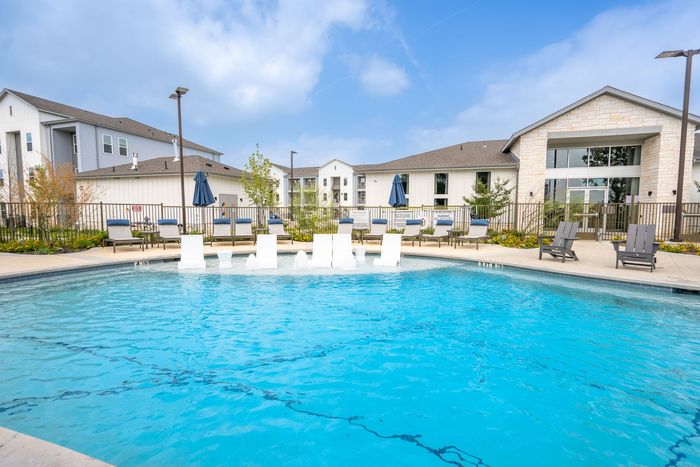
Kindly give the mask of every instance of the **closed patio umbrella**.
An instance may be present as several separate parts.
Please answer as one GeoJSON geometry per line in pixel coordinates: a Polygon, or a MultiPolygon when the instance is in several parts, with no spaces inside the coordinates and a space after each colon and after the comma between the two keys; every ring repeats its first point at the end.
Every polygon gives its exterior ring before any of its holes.
{"type": "Polygon", "coordinates": [[[403,207],[407,206],[408,202],[406,197],[401,179],[401,178],[398,174],[393,178],[392,186],[390,194],[389,201],[390,206],[395,207],[403,207]]]}
{"type": "Polygon", "coordinates": [[[194,194],[192,204],[199,207],[205,207],[214,203],[215,199],[210,187],[206,175],[202,171],[198,171],[194,178],[195,183],[194,194]]]}

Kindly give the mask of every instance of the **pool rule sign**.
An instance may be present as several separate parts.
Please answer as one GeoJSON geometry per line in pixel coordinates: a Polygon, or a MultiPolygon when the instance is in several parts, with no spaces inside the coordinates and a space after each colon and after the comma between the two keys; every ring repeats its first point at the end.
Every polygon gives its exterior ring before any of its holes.
{"type": "Polygon", "coordinates": [[[369,230],[370,226],[369,211],[365,210],[351,210],[349,213],[351,218],[353,219],[353,229],[362,230],[369,230]]]}

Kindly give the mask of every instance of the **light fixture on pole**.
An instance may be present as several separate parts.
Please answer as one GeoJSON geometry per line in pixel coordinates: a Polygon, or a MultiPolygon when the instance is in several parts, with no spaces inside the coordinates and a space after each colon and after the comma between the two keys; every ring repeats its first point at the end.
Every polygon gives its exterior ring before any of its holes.
{"type": "Polygon", "coordinates": [[[665,58],[686,57],[683,107],[681,125],[681,134],[678,169],[675,210],[675,215],[673,236],[672,240],[681,242],[682,214],[683,184],[684,179],[688,122],[690,91],[692,64],[692,57],[697,54],[700,54],[700,49],[690,49],[688,50],[682,50],[664,51],[654,58],[665,58]]]}
{"type": "Polygon", "coordinates": [[[294,220],[294,210],[293,212],[294,206],[294,156],[298,153],[292,149],[290,152],[290,189],[291,193],[290,204],[291,205],[290,220],[294,220]]]}
{"type": "Polygon", "coordinates": [[[178,155],[180,163],[181,198],[182,220],[182,233],[186,234],[187,232],[185,198],[184,171],[183,143],[182,132],[181,101],[181,97],[188,92],[188,89],[183,87],[177,87],[176,90],[168,97],[177,101],[178,117],[178,143],[179,148],[178,155]]]}

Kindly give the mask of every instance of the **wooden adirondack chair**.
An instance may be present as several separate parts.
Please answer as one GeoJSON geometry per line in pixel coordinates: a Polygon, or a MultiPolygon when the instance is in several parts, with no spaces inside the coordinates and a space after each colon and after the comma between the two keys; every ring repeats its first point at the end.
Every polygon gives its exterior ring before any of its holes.
{"type": "Polygon", "coordinates": [[[654,271],[656,264],[656,254],[659,248],[659,243],[655,241],[655,224],[630,224],[624,250],[620,249],[621,240],[615,240],[612,242],[616,253],[616,270],[619,266],[620,261],[624,266],[631,265],[649,266],[650,272],[654,271]]]}
{"type": "Polygon", "coordinates": [[[561,262],[565,262],[566,258],[574,259],[575,261],[579,260],[572,248],[574,241],[577,240],[576,235],[579,224],[576,222],[560,222],[555,235],[553,236],[538,236],[539,250],[539,258],[541,261],[543,253],[547,253],[556,258],[561,258],[561,262]],[[548,238],[553,238],[552,245],[546,245],[543,240],[548,238]]]}

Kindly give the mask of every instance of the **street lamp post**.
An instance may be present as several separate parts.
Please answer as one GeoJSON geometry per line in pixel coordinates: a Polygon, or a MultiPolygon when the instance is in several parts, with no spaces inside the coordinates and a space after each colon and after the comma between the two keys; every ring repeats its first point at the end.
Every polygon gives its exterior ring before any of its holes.
{"type": "Polygon", "coordinates": [[[183,145],[182,128],[181,105],[181,97],[188,92],[188,89],[183,87],[177,87],[175,91],[168,97],[177,101],[178,119],[178,139],[180,167],[181,197],[182,221],[183,229],[182,234],[187,234],[186,217],[185,196],[184,173],[184,164],[183,145]]]}
{"type": "Polygon", "coordinates": [[[681,128],[681,137],[679,154],[678,173],[676,193],[675,213],[673,241],[681,241],[682,215],[683,184],[684,178],[687,140],[687,133],[689,109],[690,89],[691,80],[692,60],[693,55],[700,54],[700,49],[683,50],[664,51],[654,58],[663,58],[686,57],[684,93],[681,128]]]}
{"type": "Polygon", "coordinates": [[[298,153],[292,149],[290,152],[290,197],[291,195],[290,202],[291,209],[290,216],[290,220],[294,220],[294,211],[293,213],[294,205],[294,155],[298,153]]]}

